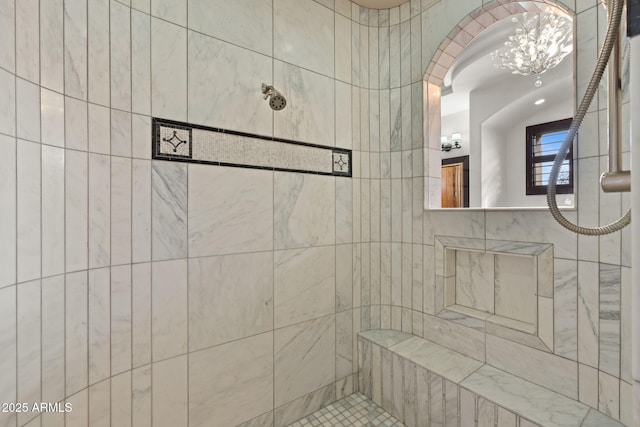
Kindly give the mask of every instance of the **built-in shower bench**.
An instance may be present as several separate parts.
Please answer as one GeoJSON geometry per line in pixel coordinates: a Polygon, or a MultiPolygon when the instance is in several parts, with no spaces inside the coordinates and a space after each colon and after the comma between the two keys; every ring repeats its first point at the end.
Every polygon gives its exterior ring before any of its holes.
{"type": "Polygon", "coordinates": [[[404,421],[407,427],[419,426],[504,427],[622,427],[620,423],[577,401],[424,339],[410,334],[389,330],[371,330],[359,333],[358,344],[360,371],[360,390],[394,416],[404,421]]]}

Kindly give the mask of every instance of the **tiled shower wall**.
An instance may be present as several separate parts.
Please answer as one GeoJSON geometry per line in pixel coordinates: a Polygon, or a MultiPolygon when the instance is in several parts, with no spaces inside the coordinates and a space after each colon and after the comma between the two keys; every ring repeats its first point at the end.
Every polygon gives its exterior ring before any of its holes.
{"type": "Polygon", "coordinates": [[[73,412],[44,414],[0,412],[0,426],[185,426],[286,425],[354,390],[354,333],[359,332],[359,295],[353,298],[353,180],[349,178],[156,161],[151,160],[151,116],[329,146],[359,150],[359,139],[352,143],[352,26],[359,33],[359,8],[348,1],[278,0],[0,0],[0,370],[0,402],[69,402],[73,412]],[[274,113],[262,98],[261,83],[272,84],[288,98],[287,109],[274,113]]]}
{"type": "MultiPolygon", "coordinates": [[[[345,0],[129,0],[0,0],[0,135],[4,154],[0,158],[0,333],[1,401],[70,401],[74,412],[42,415],[0,413],[0,426],[201,425],[236,425],[252,420],[255,426],[286,424],[354,390],[354,336],[361,329],[383,327],[413,332],[520,375],[528,371],[544,384],[548,365],[565,374],[560,380],[565,393],[630,424],[630,352],[629,289],[630,285],[629,232],[601,238],[577,237],[558,228],[547,212],[424,212],[424,177],[435,172],[439,159],[423,151],[423,115],[438,112],[435,103],[423,108],[423,74],[441,42],[458,23],[484,3],[480,0],[414,0],[392,10],[367,10],[345,0]],[[433,317],[434,236],[439,234],[480,238],[550,242],[555,245],[555,350],[553,355],[464,329],[433,317]],[[353,179],[150,161],[151,116],[355,150],[353,179]],[[287,109],[273,114],[259,92],[262,83],[272,83],[289,101],[287,109]]],[[[597,178],[606,147],[595,138],[606,129],[603,94],[587,117],[578,152],[579,221],[590,224],[616,219],[627,199],[597,192],[597,178]]],[[[581,0],[566,6],[578,12],[578,87],[583,87],[596,54],[596,38],[603,38],[604,17],[594,0],[581,0]]]]}
{"type": "MultiPolygon", "coordinates": [[[[354,218],[360,218],[360,231],[354,221],[354,235],[363,243],[355,245],[356,274],[360,274],[362,310],[362,329],[390,328],[414,333],[574,398],[631,426],[632,410],[630,290],[631,286],[630,229],[603,237],[578,236],[561,228],[546,210],[424,211],[425,197],[439,197],[439,185],[428,185],[439,180],[439,148],[425,149],[427,135],[438,141],[439,129],[430,128],[425,117],[439,117],[439,101],[422,81],[425,70],[444,76],[445,68],[430,67],[430,62],[441,54],[439,47],[450,46],[442,62],[450,62],[487,24],[530,8],[529,2],[499,1],[505,6],[495,9],[491,1],[411,1],[389,11],[370,11],[360,16],[360,23],[369,29],[351,34],[359,52],[354,51],[354,83],[363,87],[353,99],[354,117],[360,116],[360,128],[354,127],[354,136],[361,141],[360,179],[354,182],[354,218]],[[549,353],[449,322],[434,316],[438,276],[434,272],[434,236],[440,235],[554,244],[554,353],[549,353]]],[[[629,204],[629,194],[604,194],[599,190],[598,175],[606,169],[606,82],[602,85],[581,129],[577,152],[578,210],[567,212],[568,217],[585,225],[605,224],[618,218],[629,204]]],[[[567,1],[556,2],[576,14],[576,65],[577,93],[582,97],[606,29],[606,15],[596,0],[567,1]]],[[[623,131],[628,135],[628,103],[623,108],[623,131]]],[[[628,167],[630,141],[625,135],[624,160],[628,167]]]]}

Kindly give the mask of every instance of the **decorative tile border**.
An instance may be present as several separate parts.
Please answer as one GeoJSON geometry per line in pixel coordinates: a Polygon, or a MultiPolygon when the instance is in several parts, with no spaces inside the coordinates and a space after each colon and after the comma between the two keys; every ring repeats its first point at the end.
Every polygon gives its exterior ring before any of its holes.
{"type": "Polygon", "coordinates": [[[161,119],[153,118],[152,135],[152,159],[249,168],[350,177],[352,176],[352,150],[340,149],[288,140],[226,130],[161,119]]]}

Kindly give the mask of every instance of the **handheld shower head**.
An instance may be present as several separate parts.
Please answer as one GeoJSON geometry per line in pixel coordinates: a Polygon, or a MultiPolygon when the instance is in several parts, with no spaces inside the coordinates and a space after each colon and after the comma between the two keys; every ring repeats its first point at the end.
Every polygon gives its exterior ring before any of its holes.
{"type": "Polygon", "coordinates": [[[277,111],[281,110],[285,108],[287,103],[283,95],[280,94],[273,86],[267,85],[263,83],[262,86],[263,100],[269,98],[269,105],[272,109],[277,111]]]}

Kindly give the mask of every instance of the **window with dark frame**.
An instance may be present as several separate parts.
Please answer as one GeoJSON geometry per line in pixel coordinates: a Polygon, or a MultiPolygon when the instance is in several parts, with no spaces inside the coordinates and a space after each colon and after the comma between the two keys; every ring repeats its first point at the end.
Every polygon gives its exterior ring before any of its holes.
{"type": "MultiPolygon", "coordinates": [[[[571,124],[572,118],[525,127],[526,128],[526,195],[539,195],[546,194],[549,177],[555,158],[571,124]]],[[[556,188],[558,194],[573,194],[573,143],[559,172],[556,188]]]]}

